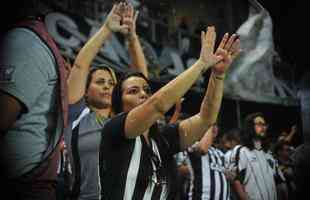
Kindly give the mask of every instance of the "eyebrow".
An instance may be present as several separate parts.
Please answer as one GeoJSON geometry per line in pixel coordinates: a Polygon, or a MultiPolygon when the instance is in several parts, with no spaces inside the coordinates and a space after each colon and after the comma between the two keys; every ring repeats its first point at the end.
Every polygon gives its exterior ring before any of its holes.
{"type": "Polygon", "coordinates": [[[128,86],[126,89],[136,88],[140,89],[140,88],[144,89],[145,87],[150,88],[150,86],[146,84],[144,85],[141,86],[141,87],[137,85],[128,86]]]}
{"type": "Polygon", "coordinates": [[[131,86],[130,86],[125,89],[137,88],[141,88],[139,86],[135,85],[131,86]]]}
{"type": "Polygon", "coordinates": [[[102,80],[106,81],[110,81],[114,82],[113,79],[108,78],[110,79],[100,78],[99,78],[95,81],[102,81],[102,80]]]}

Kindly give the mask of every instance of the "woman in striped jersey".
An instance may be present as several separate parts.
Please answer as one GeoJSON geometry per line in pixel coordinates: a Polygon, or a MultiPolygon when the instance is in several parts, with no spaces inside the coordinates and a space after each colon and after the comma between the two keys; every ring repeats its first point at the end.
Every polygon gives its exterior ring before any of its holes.
{"type": "Polygon", "coordinates": [[[115,200],[122,199],[171,199],[168,194],[172,191],[171,168],[174,154],[185,149],[201,138],[209,127],[215,123],[220,108],[223,92],[223,82],[227,68],[238,54],[240,50],[240,42],[235,34],[230,37],[226,34],[215,53],[213,53],[216,34],[214,27],[208,27],[207,32],[201,32],[201,41],[202,45],[200,57],[197,62],[173,80],[152,95],[148,80],[141,74],[135,73],[124,76],[117,84],[114,88],[112,96],[112,106],[113,110],[117,115],[109,120],[105,125],[103,130],[104,134],[100,154],[100,174],[103,199],[111,199],[115,200]],[[164,115],[175,103],[179,99],[189,90],[202,73],[211,67],[213,66],[207,91],[198,114],[177,124],[168,125],[159,130],[156,125],[156,121],[164,116],[164,115]]]}

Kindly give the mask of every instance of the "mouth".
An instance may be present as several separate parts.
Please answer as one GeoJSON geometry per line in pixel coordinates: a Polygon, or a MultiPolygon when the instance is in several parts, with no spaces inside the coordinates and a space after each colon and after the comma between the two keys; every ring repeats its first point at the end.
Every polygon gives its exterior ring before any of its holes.
{"type": "Polygon", "coordinates": [[[102,93],[101,92],[100,96],[105,97],[110,97],[111,96],[110,93],[106,92],[102,93]]]}

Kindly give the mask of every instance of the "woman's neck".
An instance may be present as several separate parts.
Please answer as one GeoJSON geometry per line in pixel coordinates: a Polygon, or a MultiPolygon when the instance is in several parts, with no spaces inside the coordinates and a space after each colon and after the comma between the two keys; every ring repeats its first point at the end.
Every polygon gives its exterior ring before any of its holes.
{"type": "Polygon", "coordinates": [[[109,108],[99,109],[94,107],[90,107],[91,110],[95,112],[97,116],[101,117],[108,118],[111,116],[111,108],[109,108]]]}

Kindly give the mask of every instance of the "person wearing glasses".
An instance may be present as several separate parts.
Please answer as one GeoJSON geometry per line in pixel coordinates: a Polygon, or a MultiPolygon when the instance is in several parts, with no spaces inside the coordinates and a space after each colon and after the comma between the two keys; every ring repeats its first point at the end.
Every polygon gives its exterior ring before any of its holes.
{"type": "Polygon", "coordinates": [[[175,167],[173,155],[184,150],[200,139],[206,132],[210,126],[216,122],[222,99],[225,73],[228,67],[240,51],[240,41],[234,33],[230,38],[227,33],[223,38],[218,49],[214,52],[214,46],[216,34],[214,27],[208,27],[207,32],[201,32],[201,42],[202,46],[200,56],[197,62],[160,89],[156,93],[152,94],[148,79],[140,73],[130,73],[125,75],[118,82],[114,88],[112,94],[112,107],[113,111],[116,115],[107,121],[103,129],[104,135],[102,140],[99,159],[100,177],[102,192],[102,199],[171,199],[174,183],[172,177],[171,169],[175,167]],[[198,114],[174,124],[168,124],[159,130],[156,124],[157,120],[162,118],[167,111],[188,91],[195,82],[205,71],[212,67],[212,72],[210,77],[207,91],[198,114]]]}
{"type": "Polygon", "coordinates": [[[283,184],[284,178],[278,167],[278,164],[268,150],[268,145],[266,142],[268,125],[265,120],[265,118],[262,113],[253,113],[246,116],[241,131],[241,145],[237,145],[232,151],[231,153],[226,155],[226,161],[228,162],[229,168],[237,174],[233,184],[234,189],[238,195],[239,199],[246,200],[277,200],[277,184],[283,184]]]}

